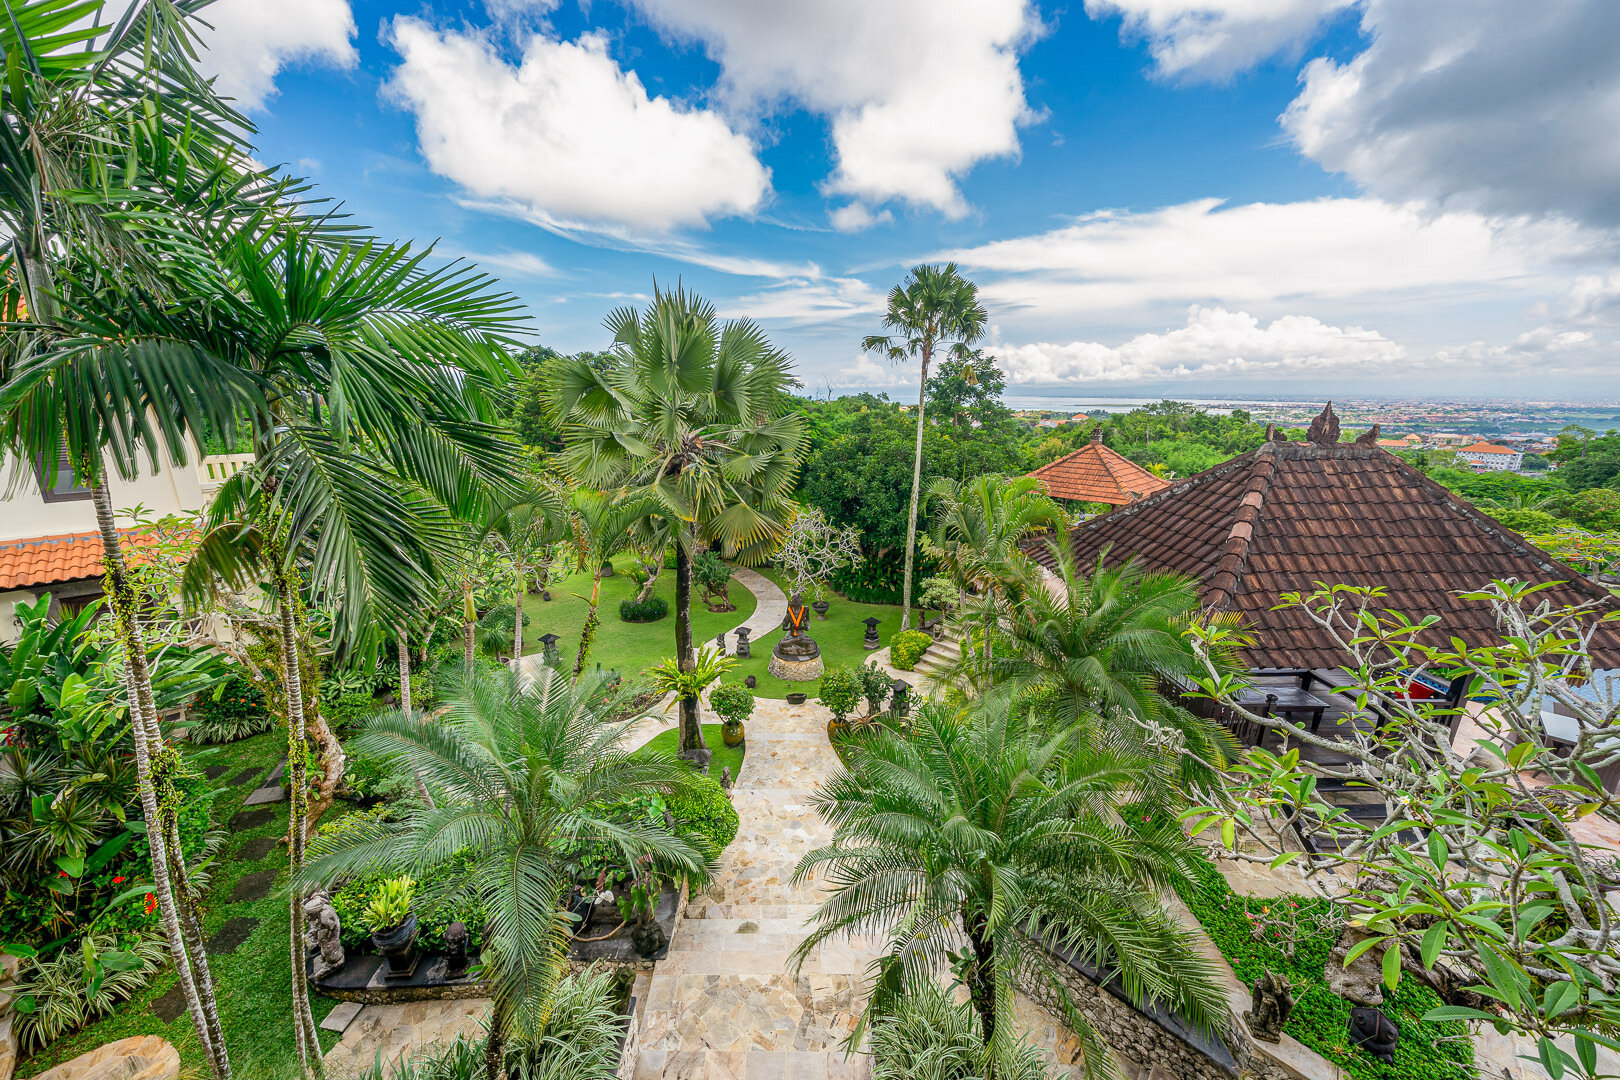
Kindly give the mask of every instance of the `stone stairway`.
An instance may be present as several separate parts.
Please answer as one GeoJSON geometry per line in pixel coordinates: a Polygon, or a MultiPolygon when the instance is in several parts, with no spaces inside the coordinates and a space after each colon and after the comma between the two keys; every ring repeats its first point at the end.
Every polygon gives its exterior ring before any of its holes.
{"type": "Polygon", "coordinates": [[[943,681],[942,674],[959,661],[961,654],[960,645],[956,638],[956,631],[946,625],[941,625],[933,643],[923,654],[914,668],[917,672],[937,681],[943,681]]]}

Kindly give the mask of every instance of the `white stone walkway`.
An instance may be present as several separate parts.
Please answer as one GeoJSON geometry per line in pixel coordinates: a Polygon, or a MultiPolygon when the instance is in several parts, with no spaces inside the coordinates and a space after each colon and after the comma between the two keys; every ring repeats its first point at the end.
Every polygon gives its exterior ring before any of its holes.
{"type": "Polygon", "coordinates": [[[789,956],[806,935],[805,924],[822,897],[816,885],[792,886],[788,882],[803,853],[830,840],[832,831],[808,803],[812,791],[837,768],[838,760],[825,735],[828,712],[812,703],[792,708],[781,701],[759,698],[748,728],[747,755],[733,795],[741,826],[707,891],[692,896],[668,958],[656,964],[641,1015],[636,1080],[824,1080],[866,1077],[870,1070],[862,1055],[846,1060],[841,1045],[864,1005],[864,969],[871,956],[865,942],[830,944],[816,950],[796,977],[789,970],[789,956]]]}
{"type": "Polygon", "coordinates": [[[756,600],[756,608],[750,618],[727,633],[726,654],[734,654],[736,646],[736,630],[744,627],[748,629],[751,641],[756,642],[766,634],[780,628],[786,613],[788,596],[771,580],[753,569],[734,565],[732,579],[753,594],[756,600]]]}

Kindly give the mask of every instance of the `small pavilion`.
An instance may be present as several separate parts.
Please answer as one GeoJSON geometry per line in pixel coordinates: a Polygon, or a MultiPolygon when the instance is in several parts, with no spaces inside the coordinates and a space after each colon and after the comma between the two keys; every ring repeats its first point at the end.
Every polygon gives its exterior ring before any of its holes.
{"type": "Polygon", "coordinates": [[[1155,475],[1102,444],[1101,426],[1092,430],[1090,442],[1079,449],[1028,474],[1041,481],[1047,494],[1057,500],[1123,506],[1170,487],[1172,483],[1155,475]]]}

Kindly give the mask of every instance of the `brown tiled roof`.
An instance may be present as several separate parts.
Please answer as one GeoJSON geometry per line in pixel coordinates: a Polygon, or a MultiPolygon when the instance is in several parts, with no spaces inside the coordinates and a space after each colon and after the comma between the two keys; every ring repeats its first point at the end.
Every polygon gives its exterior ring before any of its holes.
{"type": "MultiPolygon", "coordinates": [[[[1618,606],[1609,591],[1550,557],[1385,450],[1365,445],[1270,442],[1143,500],[1089,520],[1070,531],[1070,545],[1081,568],[1103,554],[1111,565],[1138,555],[1149,568],[1175,570],[1201,579],[1201,598],[1210,609],[1238,611],[1257,637],[1245,656],[1254,667],[1336,667],[1345,661],[1341,650],[1297,608],[1274,609],[1283,593],[1313,591],[1317,582],[1385,587],[1385,606],[1413,617],[1440,615],[1439,631],[1476,645],[1499,640],[1487,605],[1458,599],[1457,592],[1482,588],[1494,579],[1566,582],[1541,595],[1557,604],[1601,600],[1612,609],[1618,606]]],[[[1601,667],[1620,666],[1620,631],[1603,627],[1592,642],[1601,667]]],[[[1031,550],[1049,569],[1054,563],[1050,550],[1031,550]]]]}
{"type": "Polygon", "coordinates": [[[1484,441],[1480,441],[1462,448],[1456,452],[1461,453],[1502,454],[1510,454],[1515,452],[1510,448],[1484,441]]]}
{"type": "MultiPolygon", "coordinates": [[[[0,542],[0,589],[21,588],[100,576],[104,573],[100,532],[81,533],[28,538],[0,542]]],[[[155,540],[146,531],[120,530],[125,548],[148,545],[155,540]]]]}
{"type": "Polygon", "coordinates": [[[1064,457],[1041,467],[1029,475],[1042,481],[1048,495],[1054,498],[1121,506],[1170,486],[1170,482],[1156,476],[1103,445],[1100,428],[1095,429],[1088,444],[1064,457]]]}

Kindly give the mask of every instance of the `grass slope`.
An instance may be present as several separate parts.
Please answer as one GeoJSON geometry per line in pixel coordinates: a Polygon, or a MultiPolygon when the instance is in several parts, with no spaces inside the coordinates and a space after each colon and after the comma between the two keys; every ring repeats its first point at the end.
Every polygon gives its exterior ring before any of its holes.
{"type": "MultiPolygon", "coordinates": [[[[671,614],[654,623],[627,623],[618,617],[619,602],[634,595],[640,588],[624,573],[602,581],[598,613],[600,624],[587,661],[587,668],[602,667],[632,679],[674,653],[674,570],[665,570],[660,576],[654,593],[667,601],[671,614]]],[[[525,631],[525,654],[540,652],[540,636],[551,632],[559,636],[559,659],[571,668],[587,613],[591,583],[589,574],[577,573],[552,587],[549,603],[533,595],[526,597],[524,607],[531,620],[525,631]]],[[[722,613],[710,612],[700,601],[701,589],[695,588],[692,615],[694,639],[700,646],[747,620],[755,610],[756,600],[748,590],[734,583],[728,592],[737,609],[722,613]]]]}
{"type": "MultiPolygon", "coordinates": [[[[233,1071],[239,1076],[265,1076],[294,1059],[289,955],[289,916],[284,892],[287,857],[284,845],[278,845],[260,861],[248,862],[238,854],[254,838],[286,835],[287,803],[274,804],[270,821],[254,828],[231,832],[218,854],[205,904],[205,933],[211,936],[231,917],[246,916],[261,920],[250,936],[232,955],[210,955],[210,965],[233,1071]],[[282,872],[270,895],[256,902],[227,903],[236,883],[244,874],[274,868],[282,872]]],[[[153,1002],[174,987],[176,979],[168,969],[109,1016],[49,1046],[19,1065],[18,1075],[26,1078],[111,1041],[135,1035],[157,1034],[178,1047],[184,1068],[201,1077],[208,1071],[189,1016],[184,1010],[167,1025],[149,1010],[153,1002]]],[[[224,827],[251,791],[284,755],[286,738],[280,731],[217,747],[183,747],[187,757],[199,767],[228,765],[213,803],[216,826],[224,827]],[[260,768],[259,780],[232,787],[222,786],[245,768],[260,768]]],[[[317,1024],[337,1003],[316,994],[310,999],[317,1024]]],[[[337,1034],[321,1031],[323,1051],[338,1041],[337,1034]]]]}
{"type": "Polygon", "coordinates": [[[1210,865],[1203,866],[1199,886],[1188,890],[1182,897],[1241,980],[1251,985],[1268,970],[1288,978],[1295,988],[1295,1008],[1284,1031],[1360,1080],[1458,1080],[1475,1075],[1473,1049],[1462,1023],[1423,1023],[1419,1017],[1442,1004],[1437,994],[1407,975],[1394,992],[1386,991],[1382,1009],[1401,1030],[1392,1065],[1387,1065],[1349,1045],[1347,1028],[1351,1003],[1329,991],[1323,971],[1337,934],[1304,934],[1290,957],[1275,942],[1256,939],[1251,916],[1269,916],[1279,905],[1292,905],[1304,925],[1312,925],[1308,920],[1326,913],[1330,901],[1304,897],[1250,898],[1234,893],[1218,870],[1210,865]]]}

